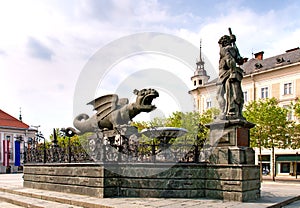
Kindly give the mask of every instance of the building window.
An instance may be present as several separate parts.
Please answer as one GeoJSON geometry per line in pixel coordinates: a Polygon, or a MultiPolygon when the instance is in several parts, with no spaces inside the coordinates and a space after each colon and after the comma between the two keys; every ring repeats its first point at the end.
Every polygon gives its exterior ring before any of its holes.
{"type": "Polygon", "coordinates": [[[195,80],[194,82],[194,86],[196,86],[197,82],[195,80]]]}
{"type": "Polygon", "coordinates": [[[285,83],[284,86],[284,95],[292,94],[292,83],[285,83]]]}
{"type": "Polygon", "coordinates": [[[11,135],[6,135],[6,140],[10,141],[9,142],[9,159],[10,161],[14,159],[14,155],[13,152],[14,154],[13,148],[13,144],[14,146],[13,141],[13,136],[11,135]]]}
{"type": "Polygon", "coordinates": [[[208,99],[206,103],[207,110],[208,109],[212,107],[212,103],[210,99],[208,99]]]}
{"type": "Polygon", "coordinates": [[[290,163],[281,163],[280,166],[280,173],[289,173],[290,171],[290,163]]]}
{"type": "Polygon", "coordinates": [[[246,91],[243,92],[244,98],[244,102],[248,102],[248,92],[246,91]]]}
{"type": "Polygon", "coordinates": [[[199,112],[200,107],[200,103],[199,99],[195,99],[196,107],[196,108],[199,112]]]}
{"type": "Polygon", "coordinates": [[[200,79],[199,81],[199,85],[202,85],[202,80],[200,79]]]}
{"type": "MultiPolygon", "coordinates": [[[[262,162],[263,161],[271,162],[270,161],[270,155],[261,155],[262,162]]],[[[258,160],[260,161],[260,156],[258,156],[258,160]]]]}
{"type": "Polygon", "coordinates": [[[261,88],[261,98],[268,98],[269,96],[268,91],[268,87],[263,87],[265,88],[261,88]]]}
{"type": "Polygon", "coordinates": [[[287,120],[291,121],[292,119],[293,121],[293,112],[290,107],[289,105],[285,105],[282,107],[288,110],[287,116],[287,120]]]}

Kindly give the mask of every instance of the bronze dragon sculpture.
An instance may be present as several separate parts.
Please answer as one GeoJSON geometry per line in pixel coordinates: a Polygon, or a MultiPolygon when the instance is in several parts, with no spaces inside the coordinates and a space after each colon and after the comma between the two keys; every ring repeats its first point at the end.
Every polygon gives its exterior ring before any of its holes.
{"type": "Polygon", "coordinates": [[[105,131],[115,130],[119,126],[128,125],[131,120],[137,115],[142,112],[150,112],[157,108],[155,105],[152,105],[152,101],[160,95],[155,89],[148,88],[150,89],[134,90],[134,94],[137,96],[135,103],[129,103],[128,98],[123,98],[119,99],[117,94],[113,94],[105,95],[98,98],[89,103],[94,106],[94,110],[98,112],[90,118],[87,114],[81,114],[75,117],[73,124],[78,131],[74,131],[78,134],[82,134],[88,132],[94,132],[98,130],[105,131]]]}

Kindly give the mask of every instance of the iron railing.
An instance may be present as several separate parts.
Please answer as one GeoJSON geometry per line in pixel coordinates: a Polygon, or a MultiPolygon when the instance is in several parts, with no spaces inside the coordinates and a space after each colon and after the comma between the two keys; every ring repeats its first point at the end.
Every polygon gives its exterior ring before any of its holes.
{"type": "Polygon", "coordinates": [[[165,144],[161,142],[153,140],[149,141],[131,141],[129,138],[121,136],[117,138],[110,138],[102,139],[95,134],[91,136],[85,144],[77,145],[72,144],[61,146],[57,144],[52,145],[46,148],[46,146],[41,144],[26,148],[24,156],[25,158],[24,162],[29,163],[71,163],[94,162],[92,161],[101,162],[158,162],[183,162],[188,163],[192,162],[197,163],[199,160],[201,145],[196,144],[198,143],[187,138],[183,138],[178,141],[176,141],[172,144],[165,144]]]}

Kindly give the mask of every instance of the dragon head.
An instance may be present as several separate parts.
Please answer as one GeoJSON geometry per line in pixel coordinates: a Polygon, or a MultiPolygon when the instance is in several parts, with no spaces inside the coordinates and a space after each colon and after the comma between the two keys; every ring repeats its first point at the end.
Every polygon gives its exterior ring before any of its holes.
{"type": "Polygon", "coordinates": [[[145,112],[149,112],[157,108],[155,107],[157,106],[153,105],[152,104],[153,99],[159,97],[159,93],[154,89],[148,88],[150,89],[145,89],[139,90],[135,89],[134,92],[135,95],[137,95],[135,106],[137,108],[141,111],[145,112]]]}

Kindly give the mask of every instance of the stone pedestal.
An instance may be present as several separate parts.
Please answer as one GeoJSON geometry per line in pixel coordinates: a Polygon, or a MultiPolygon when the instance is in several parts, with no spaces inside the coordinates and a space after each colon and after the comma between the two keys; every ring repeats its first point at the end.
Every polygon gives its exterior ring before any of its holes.
{"type": "Polygon", "coordinates": [[[245,120],[237,119],[235,120],[218,120],[212,123],[206,125],[210,130],[210,145],[215,146],[221,147],[224,146],[228,146],[249,147],[250,145],[250,134],[249,130],[255,126],[256,125],[245,120]]]}
{"type": "MultiPolygon", "coordinates": [[[[250,200],[256,199],[260,197],[260,184],[258,187],[257,183],[260,183],[259,167],[255,165],[255,154],[254,150],[250,146],[250,129],[254,127],[255,125],[245,120],[238,119],[236,120],[219,120],[207,125],[208,128],[210,128],[210,146],[212,151],[211,153],[209,162],[216,165],[220,165],[224,167],[230,167],[233,165],[237,165],[242,168],[239,169],[241,175],[252,175],[251,180],[248,176],[240,178],[239,175],[234,175],[233,170],[228,168],[229,174],[233,174],[227,179],[229,179],[223,187],[223,194],[227,199],[231,200],[235,200],[236,197],[241,198],[246,198],[250,200]],[[246,189],[241,189],[238,195],[236,193],[230,192],[231,188],[237,186],[241,186],[243,187],[250,186],[253,188],[250,192],[246,189]]],[[[211,191],[209,192],[213,193],[216,191],[211,191]]]]}
{"type": "Polygon", "coordinates": [[[254,150],[248,146],[250,146],[250,128],[254,127],[254,124],[250,123],[245,120],[238,119],[236,120],[219,120],[206,126],[210,129],[210,142],[209,146],[211,146],[213,150],[210,160],[211,163],[218,164],[254,164],[255,160],[254,150]]]}
{"type": "Polygon", "coordinates": [[[260,194],[259,167],[252,165],[217,165],[205,163],[179,163],[172,166],[170,164],[158,163],[110,164],[31,164],[27,164],[24,168],[24,186],[30,188],[43,189],[62,192],[81,194],[100,198],[111,197],[151,197],[174,198],[209,198],[238,201],[247,201],[259,198],[260,194]],[[117,169],[119,174],[115,173],[114,169],[117,169]]]}

